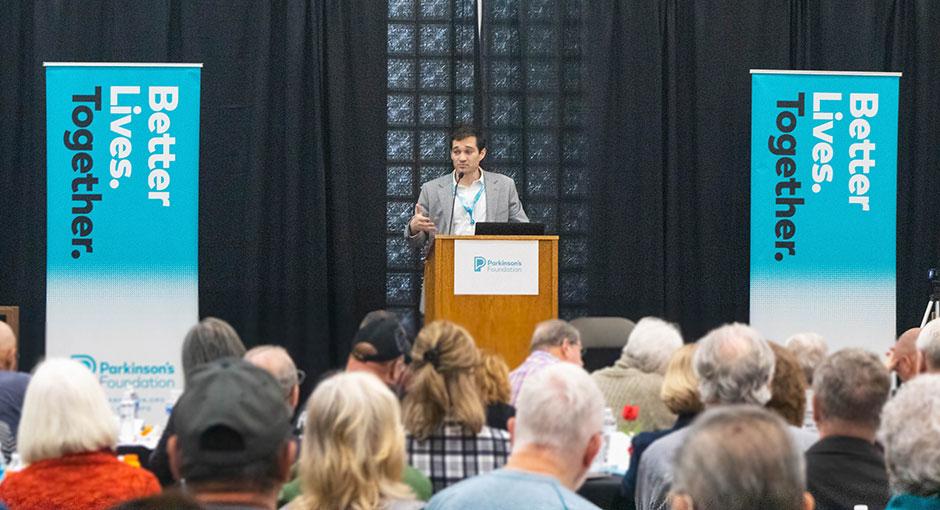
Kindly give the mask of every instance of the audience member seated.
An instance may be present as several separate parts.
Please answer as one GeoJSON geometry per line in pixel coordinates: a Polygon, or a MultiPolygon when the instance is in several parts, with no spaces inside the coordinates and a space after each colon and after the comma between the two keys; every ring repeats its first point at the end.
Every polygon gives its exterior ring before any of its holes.
{"type": "Polygon", "coordinates": [[[917,340],[921,331],[920,327],[907,329],[897,340],[894,346],[888,351],[886,365],[889,371],[896,373],[899,379],[902,383],[906,382],[915,377],[921,371],[922,363],[921,355],[917,348],[917,340]]]}
{"type": "Polygon", "coordinates": [[[813,498],[806,490],[803,457],[783,421],[771,412],[752,405],[737,405],[710,409],[697,419],[688,430],[686,441],[676,459],[672,501],[673,510],[713,509],[730,510],[813,510],[813,498]]]}
{"type": "Polygon", "coordinates": [[[417,501],[410,488],[401,481],[405,462],[404,433],[397,398],[382,381],[372,375],[363,373],[343,373],[331,377],[320,383],[308,401],[307,412],[308,421],[305,427],[300,465],[301,495],[288,506],[287,510],[406,510],[423,508],[423,502],[417,501]]]}
{"type": "Polygon", "coordinates": [[[634,436],[631,441],[631,451],[629,467],[622,480],[622,493],[627,501],[634,501],[638,467],[644,451],[656,440],[689,425],[701,411],[703,407],[698,395],[698,380],[693,370],[692,361],[697,344],[686,344],[673,355],[666,370],[660,395],[661,400],[670,411],[678,416],[672,428],[663,430],[642,432],[634,436]]]}
{"type": "Polygon", "coordinates": [[[447,321],[436,321],[424,327],[418,335],[412,353],[412,379],[403,403],[404,426],[407,432],[406,447],[409,464],[420,470],[430,478],[435,492],[466,478],[494,470],[505,464],[509,448],[509,436],[507,432],[485,426],[485,412],[477,378],[474,374],[480,363],[480,355],[471,335],[463,328],[447,321]]]}
{"type": "Polygon", "coordinates": [[[921,357],[920,373],[940,373],[940,319],[934,319],[926,324],[919,334],[916,345],[921,357]]]}
{"type": "Polygon", "coordinates": [[[275,509],[278,491],[287,478],[296,453],[296,444],[292,441],[290,416],[284,403],[283,390],[269,373],[242,360],[228,358],[204,365],[190,373],[186,389],[175,406],[173,416],[174,435],[169,438],[168,447],[171,469],[186,491],[208,509],[275,509]]]}
{"type": "Polygon", "coordinates": [[[486,425],[492,428],[508,430],[508,420],[515,415],[515,408],[509,404],[511,397],[511,389],[509,381],[509,369],[504,359],[497,354],[482,352],[481,370],[477,372],[481,388],[481,392],[486,408],[486,425]]]}
{"type": "MultiPolygon", "coordinates": [[[[693,366],[699,382],[699,395],[706,408],[732,404],[750,404],[764,406],[771,398],[770,384],[775,361],[773,352],[767,343],[756,330],[744,324],[735,323],[720,327],[710,332],[698,342],[699,346],[694,355],[693,366]]],[[[672,433],[654,442],[646,451],[640,461],[637,477],[636,507],[642,510],[659,510],[667,507],[667,495],[671,486],[673,474],[673,459],[685,440],[689,427],[672,433]]]]}
{"type": "MultiPolygon", "coordinates": [[[[402,471],[401,482],[408,486],[418,498],[423,501],[430,499],[432,492],[432,486],[429,478],[413,467],[405,465],[402,471]]],[[[297,498],[302,492],[302,482],[299,471],[300,460],[291,469],[291,481],[283,486],[278,497],[278,506],[283,507],[297,498]]],[[[305,422],[303,426],[306,435],[307,424],[311,422],[311,413],[314,406],[309,398],[302,416],[305,422]]],[[[374,375],[364,372],[346,372],[346,374],[367,376],[371,379],[377,379],[374,375]]],[[[335,375],[326,378],[318,385],[317,389],[323,386],[323,382],[331,380],[339,375],[335,375]]],[[[349,381],[359,381],[359,377],[350,379],[339,379],[349,381]]],[[[400,411],[397,411],[398,421],[400,422],[400,411]]],[[[398,404],[396,400],[396,409],[398,404]]]]}
{"type": "Polygon", "coordinates": [[[896,395],[884,405],[878,437],[885,449],[885,458],[892,496],[887,506],[888,510],[940,510],[940,424],[940,375],[931,374],[919,376],[903,385],[896,395]]]}
{"type": "Polygon", "coordinates": [[[804,378],[804,373],[795,356],[786,348],[773,342],[767,342],[774,354],[775,364],[771,385],[771,398],[765,406],[783,418],[790,426],[790,431],[798,445],[804,451],[818,441],[819,437],[818,431],[804,429],[804,423],[807,403],[805,399],[807,385],[804,378]]]}
{"type": "MultiPolygon", "coordinates": [[[[195,370],[205,364],[219,359],[231,357],[240,358],[244,356],[246,350],[239,336],[232,326],[223,320],[212,317],[207,317],[191,328],[188,332],[183,342],[181,359],[184,378],[184,384],[188,384],[189,377],[195,370]]],[[[169,418],[157,446],[150,456],[148,467],[156,475],[162,486],[166,487],[173,484],[175,480],[169,466],[167,451],[167,440],[174,433],[173,426],[174,422],[173,418],[174,410],[169,418]]]]}
{"type": "Polygon", "coordinates": [[[811,385],[813,381],[813,375],[816,369],[826,357],[828,353],[828,347],[824,338],[818,333],[799,333],[791,336],[785,341],[785,346],[796,358],[804,374],[805,379],[808,385],[811,385]]]}
{"type": "Polygon", "coordinates": [[[261,345],[252,348],[244,354],[244,360],[265,370],[275,378],[284,393],[284,400],[290,414],[292,417],[299,402],[300,392],[300,386],[303,372],[299,371],[289,354],[283,347],[271,345],[261,345]]]}
{"type": "Polygon", "coordinates": [[[540,371],[528,379],[518,398],[517,416],[509,421],[514,444],[512,453],[505,468],[466,480],[437,494],[428,505],[429,510],[493,509],[498,510],[563,508],[573,510],[599,508],[575,493],[583,482],[594,458],[600,449],[604,398],[597,386],[583,369],[567,364],[557,364],[540,371]]]}
{"type": "Polygon", "coordinates": [[[822,438],[806,452],[808,490],[814,496],[818,510],[852,510],[857,505],[867,505],[869,510],[883,510],[889,499],[888,481],[882,449],[874,443],[881,411],[888,398],[890,390],[889,374],[877,356],[860,349],[843,349],[830,356],[817,369],[814,380],[814,415],[822,438]]]}
{"type": "Polygon", "coordinates": [[[12,330],[5,322],[0,321],[0,427],[4,433],[0,437],[0,447],[5,460],[9,462],[12,453],[17,450],[16,435],[22,410],[24,395],[30,378],[28,374],[17,372],[17,346],[16,339],[12,330]]]}
{"type": "Polygon", "coordinates": [[[157,495],[136,499],[118,505],[111,508],[110,510],[202,510],[205,508],[195,500],[188,496],[177,491],[169,490],[157,495]]]}
{"type": "Polygon", "coordinates": [[[510,380],[512,391],[510,404],[515,406],[520,391],[526,378],[536,373],[541,369],[559,362],[569,362],[583,367],[582,352],[582,346],[579,331],[564,320],[553,319],[539,323],[535,328],[530,345],[530,354],[522,364],[510,373],[510,380]]]}
{"type": "Polygon", "coordinates": [[[666,368],[673,353],[683,345],[681,334],[675,326],[657,318],[645,317],[638,322],[631,332],[619,360],[612,366],[595,371],[592,376],[604,395],[608,406],[612,409],[620,427],[625,424],[620,411],[626,405],[639,406],[639,417],[631,424],[637,432],[669,428],[674,424],[676,417],[664,404],[660,398],[660,393],[666,368]]]}
{"type": "Polygon", "coordinates": [[[395,314],[381,309],[367,314],[362,321],[353,339],[351,353],[347,359],[346,372],[364,371],[374,374],[400,397],[403,393],[403,378],[406,372],[405,357],[412,348],[406,332],[395,314]]]}
{"type": "Polygon", "coordinates": [[[796,357],[804,373],[806,385],[806,401],[805,412],[802,427],[815,433],[815,422],[812,415],[812,390],[813,374],[816,368],[825,358],[828,352],[828,347],[823,337],[816,333],[799,333],[789,337],[785,343],[785,347],[796,357]]]}
{"type": "Polygon", "coordinates": [[[25,395],[19,434],[19,453],[27,467],[21,471],[8,473],[0,486],[0,499],[12,510],[54,509],[59,510],[99,510],[130,499],[158,493],[161,486],[149,471],[123,464],[114,454],[118,436],[117,424],[104,392],[96,378],[84,365],[69,359],[49,359],[38,366],[25,395]]]}

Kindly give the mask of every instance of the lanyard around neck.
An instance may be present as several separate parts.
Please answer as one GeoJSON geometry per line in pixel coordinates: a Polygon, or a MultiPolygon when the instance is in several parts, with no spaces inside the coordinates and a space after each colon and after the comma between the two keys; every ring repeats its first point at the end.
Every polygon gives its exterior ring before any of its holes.
{"type": "Polygon", "coordinates": [[[470,220],[470,225],[475,225],[475,220],[473,216],[473,212],[483,193],[485,189],[485,185],[481,180],[481,186],[479,190],[476,194],[472,202],[468,207],[467,203],[463,199],[456,191],[457,187],[455,185],[455,194],[457,198],[460,202],[461,206],[466,212],[470,220]]]}

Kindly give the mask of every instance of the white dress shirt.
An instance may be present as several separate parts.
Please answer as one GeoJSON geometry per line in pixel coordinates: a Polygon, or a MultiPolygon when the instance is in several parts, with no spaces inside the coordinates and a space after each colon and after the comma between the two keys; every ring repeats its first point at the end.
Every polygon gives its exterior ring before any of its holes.
{"type": "Polygon", "coordinates": [[[475,235],[475,223],[486,221],[486,195],[483,170],[480,168],[480,177],[468,186],[457,184],[455,171],[453,174],[458,196],[454,199],[452,235],[475,235]],[[473,225],[469,214],[464,206],[472,207],[473,217],[473,225]],[[480,193],[479,199],[474,203],[477,193],[480,193]]]}

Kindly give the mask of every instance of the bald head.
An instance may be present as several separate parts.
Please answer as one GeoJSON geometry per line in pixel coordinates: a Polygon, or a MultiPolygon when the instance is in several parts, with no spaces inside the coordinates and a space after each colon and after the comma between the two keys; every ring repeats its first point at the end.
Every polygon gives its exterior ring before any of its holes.
{"type": "Polygon", "coordinates": [[[273,376],[284,391],[286,401],[291,411],[295,409],[299,401],[299,378],[297,369],[295,364],[285,349],[279,346],[269,345],[262,345],[250,349],[244,356],[244,360],[268,372],[273,376]]]}
{"type": "Polygon", "coordinates": [[[895,352],[899,355],[908,355],[916,353],[916,341],[922,328],[916,327],[915,328],[911,328],[904,332],[898,339],[895,346],[895,352]]]}
{"type": "Polygon", "coordinates": [[[16,359],[17,343],[14,333],[10,326],[4,322],[0,320],[0,370],[15,371],[17,367],[16,359]]]}
{"type": "Polygon", "coordinates": [[[899,337],[896,343],[888,353],[887,366],[889,370],[897,373],[899,378],[902,382],[906,382],[916,376],[920,372],[921,356],[917,349],[916,342],[922,328],[916,327],[907,330],[899,337]]]}

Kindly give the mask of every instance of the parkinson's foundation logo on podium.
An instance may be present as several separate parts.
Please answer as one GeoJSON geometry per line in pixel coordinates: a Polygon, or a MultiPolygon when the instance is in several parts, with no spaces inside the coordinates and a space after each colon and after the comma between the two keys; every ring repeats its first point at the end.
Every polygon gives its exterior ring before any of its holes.
{"type": "Polygon", "coordinates": [[[454,267],[454,295],[538,295],[539,284],[538,280],[539,254],[537,241],[504,240],[459,240],[455,242],[454,267]]]}
{"type": "Polygon", "coordinates": [[[524,271],[525,265],[523,261],[519,259],[491,258],[480,256],[475,256],[473,260],[473,271],[477,273],[483,272],[502,273],[519,273],[524,271]]]}

